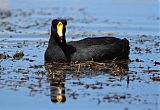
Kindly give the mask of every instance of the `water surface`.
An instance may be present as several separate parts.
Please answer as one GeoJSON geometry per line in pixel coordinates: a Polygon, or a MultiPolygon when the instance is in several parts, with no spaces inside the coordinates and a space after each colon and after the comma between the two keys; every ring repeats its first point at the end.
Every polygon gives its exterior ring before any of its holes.
{"type": "Polygon", "coordinates": [[[143,0],[139,1],[129,0],[100,0],[84,0],[86,1],[78,0],[73,1],[69,0],[22,0],[6,0],[7,8],[11,10],[11,16],[6,18],[0,19],[0,52],[6,55],[6,59],[0,59],[0,110],[46,110],[55,109],[68,110],[89,109],[94,110],[98,109],[103,110],[109,109],[114,110],[160,110],[160,82],[156,78],[160,77],[159,60],[160,47],[159,24],[159,13],[158,8],[159,2],[154,0],[143,0]],[[53,18],[60,18],[64,18],[68,19],[67,32],[66,36],[68,41],[81,39],[86,37],[107,36],[113,36],[121,38],[127,38],[130,42],[130,61],[120,66],[118,63],[109,64],[107,63],[105,67],[99,65],[98,69],[92,67],[92,63],[80,69],[80,74],[78,71],[78,67],[73,67],[73,71],[68,64],[59,64],[46,66],[44,62],[44,53],[47,47],[50,32],[50,23],[53,18]],[[17,51],[22,51],[25,55],[21,58],[16,59],[12,57],[17,51]],[[63,102],[60,103],[55,101],[57,94],[63,96],[63,102]],[[119,70],[122,66],[125,72],[119,71],[114,71],[114,69],[119,70]]]}

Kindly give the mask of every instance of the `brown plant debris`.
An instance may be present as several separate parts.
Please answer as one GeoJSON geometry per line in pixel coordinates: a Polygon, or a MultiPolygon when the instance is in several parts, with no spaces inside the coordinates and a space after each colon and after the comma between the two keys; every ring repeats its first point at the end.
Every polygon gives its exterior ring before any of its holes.
{"type": "Polygon", "coordinates": [[[153,63],[156,65],[160,65],[160,62],[156,61],[153,63]]]}
{"type": "Polygon", "coordinates": [[[103,63],[92,61],[88,61],[81,63],[76,63],[78,62],[72,63],[71,62],[71,67],[75,67],[77,68],[77,72],[80,73],[82,72],[82,69],[86,69],[96,71],[107,71],[113,74],[114,75],[125,75],[127,72],[127,68],[125,68],[122,66],[121,65],[122,62],[117,62],[113,60],[113,61],[103,63]]]}
{"type": "Polygon", "coordinates": [[[16,52],[13,56],[14,59],[19,59],[23,58],[24,54],[23,52],[16,51],[16,52]]]}
{"type": "Polygon", "coordinates": [[[0,59],[5,59],[5,55],[1,53],[0,54],[0,59]]]}
{"type": "Polygon", "coordinates": [[[154,81],[160,81],[160,76],[156,76],[151,79],[154,81]]]}
{"type": "Polygon", "coordinates": [[[153,72],[159,72],[160,70],[144,70],[144,72],[152,73],[153,72]]]}

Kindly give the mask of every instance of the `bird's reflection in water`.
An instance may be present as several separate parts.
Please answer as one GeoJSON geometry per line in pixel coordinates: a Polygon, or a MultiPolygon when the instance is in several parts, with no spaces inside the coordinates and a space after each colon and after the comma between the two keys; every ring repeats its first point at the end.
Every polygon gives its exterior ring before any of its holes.
{"type": "MultiPolygon", "coordinates": [[[[77,75],[72,73],[78,72],[78,74],[83,74],[83,77],[88,75],[88,73],[92,73],[93,75],[93,76],[100,73],[102,73],[98,71],[102,71],[107,74],[113,75],[120,76],[120,78],[127,75],[127,74],[128,70],[128,63],[121,62],[109,63],[110,62],[104,63],[91,62],[88,62],[84,63],[80,63],[80,66],[76,64],[70,65],[72,64],[56,63],[45,63],[45,68],[46,68],[48,72],[47,76],[49,80],[50,84],[50,91],[51,101],[55,103],[60,102],[66,102],[65,89],[65,83],[66,75],[66,71],[70,71],[69,73],[78,77],[80,76],[76,76],[77,75]],[[94,71],[94,72],[92,71],[93,69],[94,71]],[[88,69],[89,68],[91,69],[88,69]]],[[[129,82],[129,78],[128,75],[126,81],[128,86],[129,82]]]]}
{"type": "Polygon", "coordinates": [[[55,103],[59,102],[60,103],[64,103],[66,101],[65,92],[65,83],[64,85],[65,81],[65,78],[66,76],[63,70],[60,70],[60,67],[56,67],[61,65],[57,65],[53,64],[55,65],[48,64],[44,64],[47,66],[45,66],[48,71],[48,72],[47,76],[50,83],[50,91],[51,101],[55,103]]]}

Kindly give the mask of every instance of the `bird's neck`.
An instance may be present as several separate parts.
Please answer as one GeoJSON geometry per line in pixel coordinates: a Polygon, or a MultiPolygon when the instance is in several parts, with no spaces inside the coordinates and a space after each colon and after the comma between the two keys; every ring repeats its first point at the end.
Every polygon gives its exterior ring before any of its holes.
{"type": "Polygon", "coordinates": [[[70,62],[70,54],[67,48],[67,44],[66,41],[65,36],[64,34],[63,39],[61,43],[58,38],[54,36],[51,36],[49,41],[49,45],[50,44],[53,46],[59,46],[62,50],[64,53],[67,60],[68,61],[70,62]]]}

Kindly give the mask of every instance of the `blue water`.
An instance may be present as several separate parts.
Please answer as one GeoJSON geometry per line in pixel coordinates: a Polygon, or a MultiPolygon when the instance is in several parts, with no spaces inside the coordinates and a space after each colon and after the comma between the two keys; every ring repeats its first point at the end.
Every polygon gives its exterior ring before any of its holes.
{"type": "Polygon", "coordinates": [[[88,110],[104,110],[108,109],[113,110],[160,110],[160,82],[152,79],[155,76],[160,76],[159,64],[155,65],[154,61],[160,62],[159,56],[160,50],[160,46],[159,39],[160,41],[159,20],[159,1],[153,0],[143,0],[139,1],[131,0],[84,0],[86,1],[78,0],[13,0],[5,0],[7,8],[11,10],[12,16],[4,19],[0,19],[0,53],[8,54],[10,57],[6,59],[0,59],[0,110],[49,110],[53,109],[70,110],[79,110],[83,109],[88,110]],[[133,61],[128,64],[127,63],[128,69],[127,75],[120,76],[119,74],[115,75],[111,72],[87,71],[83,74],[77,75],[76,71],[71,71],[67,70],[63,71],[59,68],[55,69],[51,69],[51,73],[58,74],[55,79],[50,80],[51,77],[48,76],[49,70],[44,67],[44,53],[47,47],[50,32],[50,23],[53,18],[60,18],[58,17],[68,19],[67,31],[66,36],[68,41],[81,39],[86,37],[105,36],[115,36],[121,38],[126,37],[130,42],[130,59],[133,61]],[[66,100],[64,103],[57,103],[51,102],[51,96],[55,95],[50,84],[56,82],[56,78],[60,78],[64,85],[57,85],[55,91],[62,90],[66,100]],[[16,60],[12,58],[16,51],[23,51],[24,56],[21,60],[16,60]],[[145,71],[149,69],[152,70],[156,70],[158,71],[149,73],[145,71]],[[41,67],[33,68],[36,65],[42,65],[41,67]],[[136,59],[143,60],[137,63],[136,59]],[[28,71],[26,74],[20,70],[28,71]],[[127,82],[127,77],[129,77],[129,85],[127,82]],[[141,51],[136,50],[137,46],[141,51]],[[37,72],[43,72],[40,74],[37,72]],[[147,51],[149,48],[150,52],[147,51]]]}

